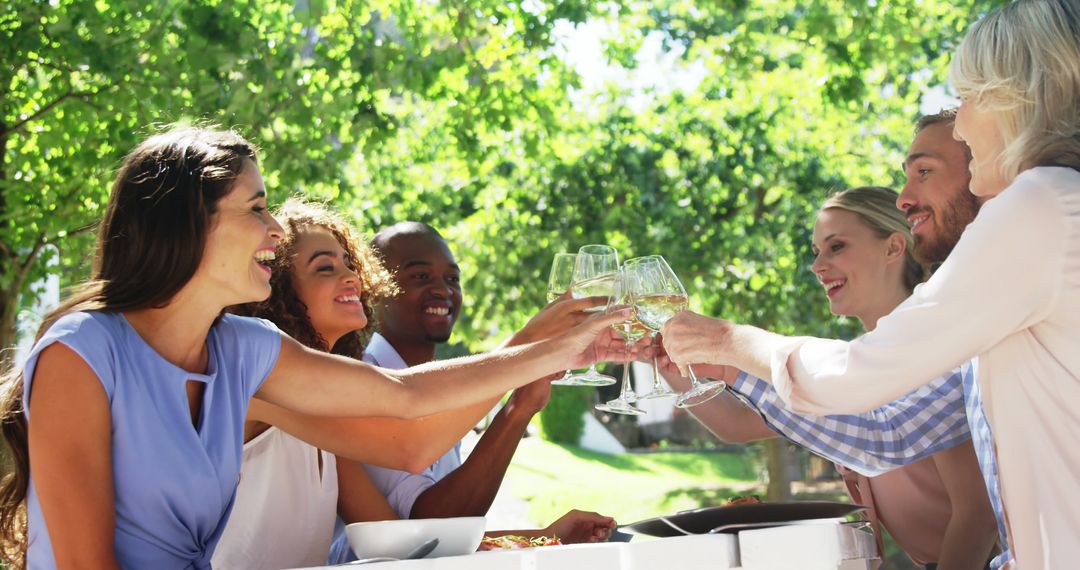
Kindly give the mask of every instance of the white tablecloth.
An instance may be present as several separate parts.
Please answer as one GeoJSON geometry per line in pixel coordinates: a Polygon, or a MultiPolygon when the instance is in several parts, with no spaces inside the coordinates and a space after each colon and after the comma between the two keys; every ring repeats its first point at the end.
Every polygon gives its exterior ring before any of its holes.
{"type": "Polygon", "coordinates": [[[870,534],[839,523],[829,522],[743,531],[737,535],[725,534],[699,535],[647,540],[637,539],[633,542],[573,545],[493,552],[484,552],[461,556],[362,565],[367,570],[696,570],[875,570],[880,564],[874,556],[874,540],[870,534]]]}

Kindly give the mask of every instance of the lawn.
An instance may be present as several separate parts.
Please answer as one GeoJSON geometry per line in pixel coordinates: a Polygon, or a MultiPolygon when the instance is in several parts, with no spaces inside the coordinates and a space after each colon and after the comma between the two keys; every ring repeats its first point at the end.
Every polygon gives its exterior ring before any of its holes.
{"type": "Polygon", "coordinates": [[[609,455],[590,451],[574,446],[554,444],[537,438],[530,438],[522,442],[505,480],[514,496],[529,502],[531,519],[539,521],[553,520],[571,508],[591,510],[615,517],[619,522],[629,522],[675,511],[719,504],[734,495],[763,492],[763,483],[758,480],[758,470],[752,463],[751,454],[705,452],[701,453],[665,453],[609,455]]]}

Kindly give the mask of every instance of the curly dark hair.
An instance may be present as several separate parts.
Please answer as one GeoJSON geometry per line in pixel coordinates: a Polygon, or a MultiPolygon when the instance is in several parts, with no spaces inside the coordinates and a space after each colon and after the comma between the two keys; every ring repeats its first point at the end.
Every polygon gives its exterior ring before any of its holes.
{"type": "Polygon", "coordinates": [[[398,291],[394,278],[386,269],[378,255],[363,241],[357,239],[350,226],[341,215],[323,204],[292,197],[273,213],[285,231],[272,263],[271,296],[262,302],[240,305],[230,309],[233,313],[262,318],[272,321],[283,331],[310,348],[360,359],[366,343],[376,326],[372,307],[381,299],[395,295],[398,291]],[[299,298],[293,286],[293,264],[298,238],[304,228],[320,227],[329,231],[344,249],[347,262],[353,263],[360,281],[360,299],[369,323],[364,329],[347,334],[337,341],[333,347],[315,330],[308,315],[308,308],[299,298]]]}

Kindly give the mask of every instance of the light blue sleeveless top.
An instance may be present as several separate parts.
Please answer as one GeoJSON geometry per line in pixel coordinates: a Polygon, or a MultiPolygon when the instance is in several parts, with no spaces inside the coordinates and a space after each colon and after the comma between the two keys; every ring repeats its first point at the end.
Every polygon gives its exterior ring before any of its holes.
{"type": "MultiPolygon", "coordinates": [[[[24,409],[29,410],[29,395],[37,358],[45,347],[60,341],[78,354],[96,374],[108,396],[112,425],[113,471],[116,510],[115,553],[121,567],[136,569],[210,569],[211,555],[228,518],[239,479],[243,440],[243,424],[249,401],[273,368],[280,350],[282,333],[270,322],[225,314],[208,335],[209,362],[207,375],[187,372],[165,360],[137,334],[121,313],[87,312],[66,315],[54,324],[32,350],[24,368],[24,409]],[[198,425],[193,427],[185,386],[188,379],[206,383],[198,425]]],[[[56,568],[53,553],[31,473],[28,495],[28,567],[32,570],[56,568]]]]}

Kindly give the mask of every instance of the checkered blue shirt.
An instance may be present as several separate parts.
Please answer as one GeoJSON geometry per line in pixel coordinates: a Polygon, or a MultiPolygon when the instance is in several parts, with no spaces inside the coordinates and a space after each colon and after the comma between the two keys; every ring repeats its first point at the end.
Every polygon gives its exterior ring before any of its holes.
{"type": "Polygon", "coordinates": [[[997,523],[1003,552],[991,562],[991,568],[998,569],[1012,558],[1007,546],[1002,506],[991,430],[983,409],[974,365],[972,361],[884,406],[863,414],[818,416],[799,414],[789,410],[769,382],[742,372],[732,384],[733,392],[760,414],[770,428],[792,441],[824,457],[868,476],[875,476],[952,447],[971,437],[997,523]]]}
{"type": "Polygon", "coordinates": [[[977,379],[977,359],[961,366],[963,378],[963,388],[966,411],[975,451],[986,486],[999,531],[1000,542],[1003,552],[991,562],[991,569],[998,569],[1013,558],[1008,546],[994,447],[991,428],[987,420],[982,403],[981,393],[977,379]]]}
{"type": "Polygon", "coordinates": [[[731,387],[748,404],[760,413],[769,427],[790,440],[826,458],[867,476],[876,476],[962,443],[970,437],[963,396],[962,374],[958,369],[915,390],[895,401],[869,412],[855,415],[839,415],[819,416],[795,413],[788,408],[769,382],[741,372],[731,387]]]}

